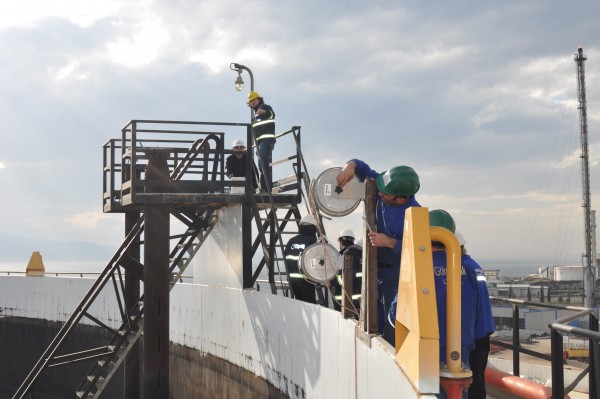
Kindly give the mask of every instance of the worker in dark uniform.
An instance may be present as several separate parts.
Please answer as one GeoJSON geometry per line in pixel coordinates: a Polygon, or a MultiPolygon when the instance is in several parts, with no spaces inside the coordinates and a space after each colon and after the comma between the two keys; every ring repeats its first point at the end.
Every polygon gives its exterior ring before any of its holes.
{"type": "Polygon", "coordinates": [[[304,278],[299,266],[299,261],[301,253],[310,245],[317,242],[317,232],[316,219],[311,215],[306,215],[300,220],[298,228],[299,234],[291,238],[286,245],[284,254],[286,267],[289,275],[289,281],[295,298],[304,301],[311,303],[316,303],[316,295],[315,286],[304,278]]]}
{"type": "Polygon", "coordinates": [[[263,98],[256,91],[251,91],[248,96],[247,104],[254,110],[254,116],[252,120],[252,126],[256,143],[258,160],[258,168],[260,172],[260,185],[261,191],[267,191],[267,189],[272,187],[272,170],[271,166],[272,160],[272,153],[276,142],[275,133],[275,114],[271,106],[265,104],[263,98]]]}
{"type": "MultiPolygon", "coordinates": [[[[235,177],[246,177],[246,165],[247,159],[246,146],[244,140],[238,139],[233,142],[232,150],[235,152],[226,158],[226,163],[225,172],[228,178],[231,179],[235,177]]],[[[252,185],[255,190],[258,186],[256,176],[256,171],[253,171],[252,178],[252,185]]]]}
{"type": "MultiPolygon", "coordinates": [[[[351,293],[353,306],[357,312],[357,317],[360,307],[362,276],[362,246],[355,244],[355,237],[354,232],[350,229],[344,229],[340,231],[338,239],[340,253],[344,258],[347,253],[352,257],[353,288],[351,293]]],[[[334,298],[333,305],[335,310],[341,310],[341,304],[343,295],[342,290],[342,269],[337,274],[336,279],[332,280],[332,284],[334,291],[334,298]]]]}

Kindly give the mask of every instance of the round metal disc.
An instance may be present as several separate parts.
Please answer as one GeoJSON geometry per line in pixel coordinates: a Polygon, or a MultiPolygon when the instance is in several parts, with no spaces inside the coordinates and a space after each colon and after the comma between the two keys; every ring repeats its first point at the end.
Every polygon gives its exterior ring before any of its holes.
{"type": "Polygon", "coordinates": [[[312,282],[322,284],[335,278],[337,270],[342,269],[342,258],[337,249],[330,244],[317,242],[307,247],[301,254],[298,260],[299,264],[299,268],[305,277],[312,282]]]}
{"type": "Polygon", "coordinates": [[[364,196],[364,183],[362,183],[355,177],[341,189],[337,185],[336,179],[338,175],[343,169],[340,167],[336,167],[325,170],[318,176],[313,187],[313,196],[320,211],[329,216],[338,217],[344,216],[349,214],[355,210],[364,196]]]}

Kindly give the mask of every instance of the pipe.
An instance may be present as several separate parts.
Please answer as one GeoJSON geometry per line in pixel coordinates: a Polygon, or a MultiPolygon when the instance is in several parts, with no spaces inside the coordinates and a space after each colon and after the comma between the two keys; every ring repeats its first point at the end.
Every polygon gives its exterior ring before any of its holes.
{"type": "MultiPolygon", "coordinates": [[[[486,385],[492,385],[502,391],[512,394],[521,398],[530,399],[548,399],[552,398],[552,388],[515,376],[506,373],[492,367],[487,367],[485,374],[486,385]]],[[[565,395],[564,399],[570,399],[569,395],[565,395]]]]}

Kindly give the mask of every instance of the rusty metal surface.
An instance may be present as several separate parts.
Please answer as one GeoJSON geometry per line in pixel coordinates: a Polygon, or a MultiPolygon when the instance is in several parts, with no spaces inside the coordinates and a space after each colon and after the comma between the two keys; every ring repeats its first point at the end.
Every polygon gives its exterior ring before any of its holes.
{"type": "MultiPolygon", "coordinates": [[[[169,284],[170,280],[169,259],[170,214],[168,205],[153,205],[145,206],[144,257],[145,261],[144,274],[144,318],[143,395],[144,399],[169,399],[169,284]]],[[[155,190],[151,183],[158,182],[164,182],[169,180],[169,169],[167,164],[168,152],[158,149],[151,151],[146,176],[147,180],[150,184],[146,190],[155,190]]]]}

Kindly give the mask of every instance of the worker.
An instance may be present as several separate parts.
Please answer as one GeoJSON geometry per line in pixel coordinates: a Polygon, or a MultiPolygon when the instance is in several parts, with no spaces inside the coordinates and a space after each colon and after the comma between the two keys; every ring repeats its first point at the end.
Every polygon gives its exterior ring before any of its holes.
{"type": "Polygon", "coordinates": [[[472,257],[468,255],[465,246],[466,242],[463,236],[457,231],[455,234],[461,247],[461,262],[463,267],[473,269],[476,274],[479,291],[480,307],[480,312],[481,316],[475,321],[475,347],[471,352],[469,358],[470,367],[473,374],[473,383],[469,386],[468,395],[469,399],[486,399],[485,375],[490,347],[490,336],[495,332],[495,328],[487,284],[486,276],[481,267],[472,257]]]}
{"type": "MultiPolygon", "coordinates": [[[[362,247],[355,242],[355,235],[352,230],[347,228],[340,231],[338,238],[339,252],[344,258],[346,254],[352,258],[352,269],[353,277],[352,292],[350,292],[353,306],[357,317],[359,312],[361,296],[362,272],[362,247]]],[[[332,284],[334,292],[334,297],[333,306],[335,310],[341,310],[341,305],[343,294],[342,290],[343,282],[342,269],[337,272],[336,279],[332,280],[332,284]]]]}
{"type": "Polygon", "coordinates": [[[291,238],[286,245],[284,252],[285,258],[285,263],[289,277],[289,282],[291,286],[294,298],[311,303],[316,303],[316,292],[313,284],[306,280],[300,269],[299,264],[300,256],[306,248],[317,241],[317,226],[316,219],[310,214],[302,217],[298,225],[299,234],[291,238]]]}
{"type": "Polygon", "coordinates": [[[370,178],[375,180],[377,189],[376,210],[376,221],[377,231],[370,231],[367,236],[372,246],[377,247],[378,268],[377,272],[378,286],[377,290],[378,300],[378,332],[394,347],[395,341],[395,334],[386,321],[390,306],[397,293],[399,279],[405,211],[411,207],[421,207],[415,197],[420,187],[420,182],[417,174],[411,167],[402,165],[393,167],[382,173],[378,173],[370,168],[368,164],[358,159],[351,159],[337,176],[337,185],[341,188],[356,176],[361,181],[370,178]]]}
{"type": "Polygon", "coordinates": [[[275,129],[275,114],[271,106],[264,103],[264,99],[256,91],[251,91],[248,96],[247,103],[254,111],[254,115],[252,119],[252,127],[254,134],[257,149],[256,153],[258,157],[258,168],[260,172],[260,188],[263,193],[272,188],[272,153],[276,142],[275,129]]]}
{"type": "MultiPolygon", "coordinates": [[[[235,139],[232,146],[233,154],[231,154],[226,158],[226,162],[225,173],[229,179],[236,177],[246,177],[246,171],[247,159],[246,146],[244,140],[240,139],[235,139]]],[[[252,185],[255,190],[258,186],[255,172],[253,169],[252,180],[252,185]]]]}

